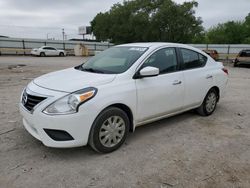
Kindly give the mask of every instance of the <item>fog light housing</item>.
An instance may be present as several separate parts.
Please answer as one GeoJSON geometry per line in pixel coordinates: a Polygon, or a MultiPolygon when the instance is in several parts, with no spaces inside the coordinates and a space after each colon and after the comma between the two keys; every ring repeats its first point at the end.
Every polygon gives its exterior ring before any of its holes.
{"type": "Polygon", "coordinates": [[[50,138],[51,138],[56,141],[67,141],[74,140],[72,136],[67,132],[63,130],[46,129],[45,129],[44,130],[50,138]]]}

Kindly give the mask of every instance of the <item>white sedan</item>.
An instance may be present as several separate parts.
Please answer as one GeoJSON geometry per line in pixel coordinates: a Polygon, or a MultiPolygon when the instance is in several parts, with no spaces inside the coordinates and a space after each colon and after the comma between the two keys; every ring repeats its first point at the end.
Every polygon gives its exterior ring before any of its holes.
{"type": "Polygon", "coordinates": [[[137,126],[145,124],[193,109],[203,116],[209,116],[215,111],[217,103],[224,93],[228,79],[228,72],[221,63],[216,61],[202,51],[187,45],[168,43],[132,43],[113,47],[102,52],[79,66],[47,74],[33,80],[23,91],[20,103],[20,110],[23,117],[23,123],[27,131],[45,145],[51,147],[75,147],[89,144],[93,149],[99,152],[112,152],[121,146],[125,140],[129,132],[133,132],[137,126]]]}
{"type": "Polygon", "coordinates": [[[63,50],[59,50],[53,47],[47,46],[43,46],[39,48],[35,48],[31,50],[31,54],[37,56],[43,56],[41,57],[48,56],[66,56],[66,52],[63,50]]]}

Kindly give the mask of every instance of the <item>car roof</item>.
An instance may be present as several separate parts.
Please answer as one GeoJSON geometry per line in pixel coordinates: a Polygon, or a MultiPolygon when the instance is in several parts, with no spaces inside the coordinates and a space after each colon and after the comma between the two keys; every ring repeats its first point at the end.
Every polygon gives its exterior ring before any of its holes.
{"type": "Polygon", "coordinates": [[[176,43],[159,42],[158,42],[142,42],[138,43],[130,43],[126,44],[118,45],[118,47],[128,46],[129,48],[129,46],[133,47],[131,46],[142,47],[154,47],[169,46],[174,47],[172,46],[179,47],[185,47],[183,48],[187,47],[189,48],[190,46],[184,44],[176,43]]]}
{"type": "Polygon", "coordinates": [[[48,46],[43,46],[40,48],[49,47],[54,48],[56,47],[48,46]]]}
{"type": "Polygon", "coordinates": [[[250,50],[248,49],[244,49],[246,50],[242,50],[241,52],[250,52],[250,50]]]}
{"type": "MultiPolygon", "coordinates": [[[[201,50],[197,48],[191,47],[193,46],[178,43],[174,43],[160,42],[142,42],[138,43],[131,43],[114,46],[117,47],[143,47],[141,48],[145,47],[147,48],[156,49],[162,47],[173,47],[184,48],[192,50],[200,53],[204,55],[208,55],[206,53],[201,50]]],[[[206,56],[209,57],[211,56],[206,56]]]]}

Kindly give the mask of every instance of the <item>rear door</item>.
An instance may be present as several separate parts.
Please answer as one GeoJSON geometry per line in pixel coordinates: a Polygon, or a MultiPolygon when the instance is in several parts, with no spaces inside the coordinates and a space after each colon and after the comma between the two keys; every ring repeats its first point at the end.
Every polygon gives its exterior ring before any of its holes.
{"type": "Polygon", "coordinates": [[[195,106],[200,105],[209,89],[213,86],[213,78],[214,78],[212,66],[210,67],[212,68],[206,67],[207,57],[195,51],[188,49],[183,48],[179,48],[178,53],[181,59],[182,59],[181,68],[183,71],[184,80],[185,84],[184,107],[185,109],[194,107],[195,106]]]}
{"type": "Polygon", "coordinates": [[[179,64],[177,60],[176,52],[175,48],[164,48],[160,49],[154,53],[144,62],[142,66],[139,70],[144,67],[150,66],[154,67],[159,68],[160,72],[159,76],[136,79],[137,97],[137,107],[138,121],[140,122],[145,121],[165,115],[171,113],[175,112],[181,109],[183,104],[184,91],[183,76],[182,72],[179,71],[179,64]]]}
{"type": "Polygon", "coordinates": [[[55,48],[51,47],[49,47],[49,52],[50,56],[58,56],[59,54],[59,53],[55,48]]]}

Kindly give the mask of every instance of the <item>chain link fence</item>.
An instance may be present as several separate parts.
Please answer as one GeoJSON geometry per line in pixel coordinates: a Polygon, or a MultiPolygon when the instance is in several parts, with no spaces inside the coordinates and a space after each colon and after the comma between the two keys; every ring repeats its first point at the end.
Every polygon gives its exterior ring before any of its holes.
{"type": "MultiPolygon", "coordinates": [[[[90,51],[102,51],[114,45],[110,43],[94,42],[78,41],[74,41],[50,40],[30,39],[10,38],[0,38],[0,54],[7,54],[14,55],[12,54],[29,55],[32,48],[38,48],[42,46],[50,46],[54,47],[58,49],[62,49],[66,50],[69,55],[74,55],[74,47],[78,44],[82,44],[86,46],[90,51]]],[[[250,45],[240,44],[189,44],[192,46],[200,49],[203,50],[207,49],[212,50],[217,50],[219,54],[219,59],[226,60],[230,60],[235,58],[235,57],[241,50],[246,49],[250,49],[250,45]]]]}
{"type": "Polygon", "coordinates": [[[50,46],[55,48],[60,49],[66,50],[69,55],[74,55],[74,47],[78,44],[82,44],[86,47],[91,51],[102,51],[114,45],[109,43],[95,42],[79,41],[75,41],[49,40],[29,39],[9,38],[0,38],[0,54],[19,55],[29,55],[32,48],[39,48],[42,46],[50,46]]]}
{"type": "Polygon", "coordinates": [[[233,60],[241,50],[248,49],[250,49],[250,45],[248,44],[189,44],[192,46],[202,50],[216,50],[219,54],[219,59],[224,60],[233,60]]]}

